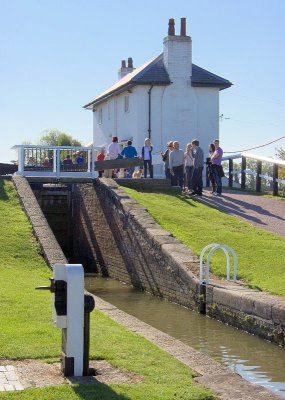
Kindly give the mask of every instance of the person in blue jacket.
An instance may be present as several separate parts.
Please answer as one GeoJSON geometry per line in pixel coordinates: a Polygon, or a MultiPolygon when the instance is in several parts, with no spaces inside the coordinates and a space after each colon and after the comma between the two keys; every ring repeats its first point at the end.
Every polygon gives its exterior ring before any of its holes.
{"type": "MultiPolygon", "coordinates": [[[[132,147],[132,142],[130,139],[127,143],[127,146],[122,150],[121,155],[126,158],[133,158],[137,156],[137,151],[135,147],[133,145],[132,147]]],[[[134,171],[134,167],[131,167],[127,169],[127,178],[131,178],[134,171]]]]}

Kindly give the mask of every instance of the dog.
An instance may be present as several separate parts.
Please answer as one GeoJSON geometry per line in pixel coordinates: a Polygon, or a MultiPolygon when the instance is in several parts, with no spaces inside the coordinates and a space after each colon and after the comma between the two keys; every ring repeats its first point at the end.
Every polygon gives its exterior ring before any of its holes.
{"type": "Polygon", "coordinates": [[[135,179],[140,179],[142,176],[142,171],[140,168],[139,170],[135,170],[132,175],[132,178],[135,179]]]}

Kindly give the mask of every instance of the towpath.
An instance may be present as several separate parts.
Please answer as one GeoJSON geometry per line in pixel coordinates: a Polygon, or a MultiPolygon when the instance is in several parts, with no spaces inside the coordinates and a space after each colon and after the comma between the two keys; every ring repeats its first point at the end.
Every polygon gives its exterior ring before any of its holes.
{"type": "Polygon", "coordinates": [[[210,190],[205,189],[203,192],[203,197],[198,199],[205,204],[213,206],[223,212],[240,218],[262,229],[268,230],[281,236],[285,237],[285,199],[283,200],[274,199],[267,197],[255,195],[245,192],[230,190],[224,190],[221,197],[211,195],[210,190]]]}

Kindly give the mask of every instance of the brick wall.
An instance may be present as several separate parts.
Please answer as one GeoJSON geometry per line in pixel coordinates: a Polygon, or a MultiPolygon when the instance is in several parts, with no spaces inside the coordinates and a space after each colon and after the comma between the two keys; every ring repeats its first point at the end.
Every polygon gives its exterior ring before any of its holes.
{"type": "Polygon", "coordinates": [[[167,298],[188,307],[197,307],[198,299],[198,281],[187,268],[199,262],[197,258],[191,251],[158,225],[142,206],[130,199],[128,195],[111,180],[103,179],[101,183],[77,185],[74,192],[74,216],[77,222],[75,229],[73,246],[77,256],[83,253],[95,259],[99,270],[104,274],[114,278],[119,279],[136,287],[167,298]]]}
{"type": "Polygon", "coordinates": [[[284,346],[285,320],[285,299],[249,289],[241,284],[237,284],[216,278],[207,288],[205,297],[200,296],[200,289],[197,277],[199,273],[199,258],[187,247],[174,238],[170,233],[161,228],[147,212],[145,208],[139,205],[133,200],[112,179],[103,179],[93,184],[87,184],[77,185],[74,192],[74,208],[77,229],[74,233],[74,243],[79,253],[83,252],[96,259],[97,267],[104,274],[122,281],[190,308],[198,309],[204,299],[207,315],[284,346]]]}

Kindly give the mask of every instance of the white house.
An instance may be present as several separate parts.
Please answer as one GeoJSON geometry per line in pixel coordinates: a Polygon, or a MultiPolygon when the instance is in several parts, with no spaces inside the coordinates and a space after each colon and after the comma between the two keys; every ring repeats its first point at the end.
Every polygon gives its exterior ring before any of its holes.
{"type": "Polygon", "coordinates": [[[124,60],[119,71],[119,81],[88,103],[83,107],[93,111],[94,130],[93,135],[94,145],[98,146],[110,143],[112,136],[118,136],[120,142],[133,138],[133,145],[139,149],[143,146],[145,137],[150,138],[154,148],[154,153],[165,149],[168,140],[179,140],[182,150],[191,139],[197,138],[206,154],[210,142],[219,135],[219,91],[231,87],[231,82],[204,69],[192,63],[192,38],[186,35],[186,19],[181,17],[181,30],[180,35],[175,35],[174,20],[170,18],[168,33],[163,42],[163,53],[138,68],[133,68],[133,61],[129,57],[127,66],[124,60]]]}

